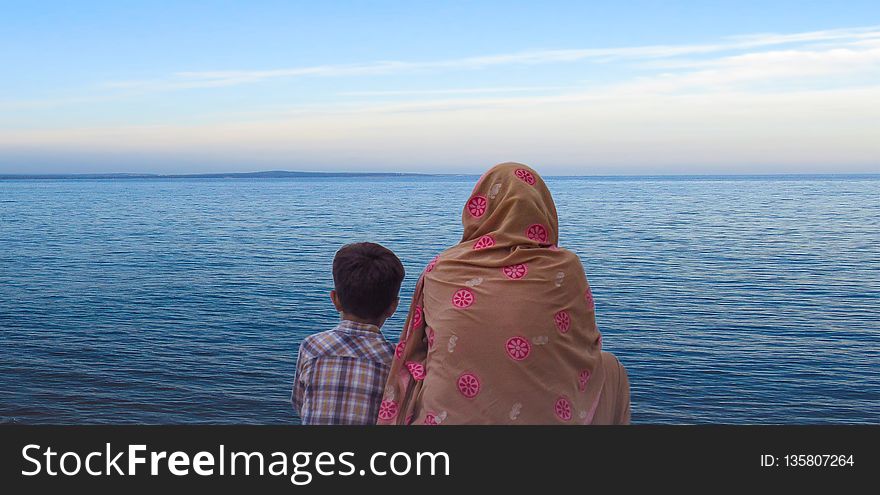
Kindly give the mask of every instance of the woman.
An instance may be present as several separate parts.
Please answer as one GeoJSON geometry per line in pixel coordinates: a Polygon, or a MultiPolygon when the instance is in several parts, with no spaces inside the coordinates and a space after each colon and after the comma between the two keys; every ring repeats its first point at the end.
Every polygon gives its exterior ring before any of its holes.
{"type": "Polygon", "coordinates": [[[613,354],[601,351],[602,340],[596,324],[592,294],[576,254],[557,247],[558,235],[557,213],[548,188],[535,171],[522,164],[506,163],[495,166],[480,178],[463,210],[463,240],[430,261],[417,285],[406,325],[394,359],[379,414],[379,424],[624,424],[630,420],[629,387],[626,371],[613,354]]]}

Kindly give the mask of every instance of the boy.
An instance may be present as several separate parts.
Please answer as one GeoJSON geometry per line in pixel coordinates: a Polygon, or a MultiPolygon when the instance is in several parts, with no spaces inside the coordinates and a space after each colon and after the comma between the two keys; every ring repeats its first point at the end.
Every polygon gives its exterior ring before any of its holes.
{"type": "Polygon", "coordinates": [[[393,346],[385,339],[380,330],[383,323],[396,311],[399,300],[398,294],[404,275],[404,266],[393,252],[378,244],[364,242],[345,245],[336,254],[333,261],[334,290],[330,291],[330,298],[341,317],[341,322],[334,329],[308,336],[300,346],[295,381],[291,399],[294,408],[299,414],[303,424],[375,424],[394,351],[393,346]]]}

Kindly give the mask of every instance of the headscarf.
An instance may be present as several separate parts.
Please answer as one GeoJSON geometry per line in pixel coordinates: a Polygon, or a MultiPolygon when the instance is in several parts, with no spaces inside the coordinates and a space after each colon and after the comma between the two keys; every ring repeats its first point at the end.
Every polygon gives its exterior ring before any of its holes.
{"type": "Polygon", "coordinates": [[[396,350],[379,414],[378,424],[591,424],[605,383],[601,336],[597,327],[592,295],[578,256],[558,247],[558,216],[549,190],[537,172],[522,164],[506,163],[493,167],[480,178],[462,212],[463,240],[430,261],[419,279],[401,338],[396,350]]]}

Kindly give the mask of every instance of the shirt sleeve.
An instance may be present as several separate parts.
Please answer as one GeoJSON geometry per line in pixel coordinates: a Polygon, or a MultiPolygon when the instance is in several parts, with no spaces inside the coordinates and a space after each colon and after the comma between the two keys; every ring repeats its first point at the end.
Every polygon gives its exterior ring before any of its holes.
{"type": "Polygon", "coordinates": [[[297,414],[302,418],[302,409],[304,404],[306,384],[311,367],[311,360],[303,359],[302,345],[300,348],[297,359],[297,366],[291,398],[292,405],[297,414]]]}

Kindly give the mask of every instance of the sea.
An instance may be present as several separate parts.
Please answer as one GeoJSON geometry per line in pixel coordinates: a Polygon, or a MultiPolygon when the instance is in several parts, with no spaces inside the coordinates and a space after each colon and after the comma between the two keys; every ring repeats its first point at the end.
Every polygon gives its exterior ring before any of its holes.
{"type": "MultiPolygon", "coordinates": [[[[433,256],[461,239],[461,210],[477,178],[468,176],[401,176],[397,177],[267,178],[169,178],[0,180],[0,422],[71,424],[125,423],[296,424],[289,400],[299,344],[306,335],[332,328],[338,319],[329,298],[333,252],[348,241],[375,241],[393,249],[403,260],[407,273],[401,296],[407,302],[419,273],[433,256]]],[[[560,213],[560,245],[579,254],[594,292],[604,349],[616,354],[629,372],[634,424],[773,424],[880,423],[880,176],[784,176],[546,177],[560,213]]],[[[382,329],[390,341],[397,342],[405,314],[399,312],[382,329]]]]}

